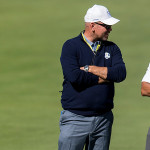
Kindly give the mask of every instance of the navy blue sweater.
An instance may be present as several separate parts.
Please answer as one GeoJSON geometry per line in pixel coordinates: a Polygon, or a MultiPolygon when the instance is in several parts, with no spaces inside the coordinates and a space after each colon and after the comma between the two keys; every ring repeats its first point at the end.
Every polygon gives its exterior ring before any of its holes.
{"type": "Polygon", "coordinates": [[[96,116],[111,110],[113,108],[114,86],[114,82],[120,82],[124,80],[126,76],[126,69],[122,57],[120,50],[117,45],[112,42],[106,41],[101,41],[101,45],[96,54],[96,56],[87,44],[83,39],[82,34],[72,39],[66,41],[63,46],[60,60],[61,60],[64,78],[62,95],[61,97],[61,101],[63,109],[68,110],[72,112],[80,115],[89,116],[96,116]],[[80,70],[80,68],[86,65],[93,65],[103,67],[107,67],[108,69],[107,80],[111,81],[109,83],[98,84],[98,76],[91,73],[80,70]]]}

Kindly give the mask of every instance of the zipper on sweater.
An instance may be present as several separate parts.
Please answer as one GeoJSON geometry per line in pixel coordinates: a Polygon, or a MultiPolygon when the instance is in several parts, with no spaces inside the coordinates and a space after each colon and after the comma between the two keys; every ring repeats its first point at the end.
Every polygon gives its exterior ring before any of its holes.
{"type": "Polygon", "coordinates": [[[92,50],[93,54],[94,54],[92,60],[91,65],[94,65],[95,59],[98,52],[99,54],[99,50],[100,51],[102,46],[100,44],[100,47],[95,51],[92,50]]]}
{"type": "MultiPolygon", "coordinates": [[[[100,48],[100,45],[102,44],[98,44],[95,52],[94,50],[93,50],[91,46],[86,40],[83,34],[83,33],[82,31],[82,36],[85,43],[89,46],[92,51],[94,55],[92,59],[91,65],[94,65],[95,59],[97,52],[100,48]]],[[[100,41],[100,43],[101,43],[101,42],[100,41]]]]}
{"type": "Polygon", "coordinates": [[[91,65],[94,65],[95,60],[96,56],[96,53],[98,52],[94,51],[93,52],[94,55],[92,59],[91,65]]]}

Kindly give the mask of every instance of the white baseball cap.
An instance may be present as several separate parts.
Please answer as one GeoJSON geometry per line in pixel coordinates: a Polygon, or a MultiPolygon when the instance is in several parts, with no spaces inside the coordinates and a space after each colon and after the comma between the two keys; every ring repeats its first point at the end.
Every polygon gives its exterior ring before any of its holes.
{"type": "Polygon", "coordinates": [[[99,21],[105,24],[109,25],[113,25],[120,21],[121,20],[115,19],[117,18],[112,17],[110,13],[106,7],[99,5],[94,5],[94,6],[88,9],[86,14],[84,18],[84,21],[87,22],[97,22],[99,21]]]}

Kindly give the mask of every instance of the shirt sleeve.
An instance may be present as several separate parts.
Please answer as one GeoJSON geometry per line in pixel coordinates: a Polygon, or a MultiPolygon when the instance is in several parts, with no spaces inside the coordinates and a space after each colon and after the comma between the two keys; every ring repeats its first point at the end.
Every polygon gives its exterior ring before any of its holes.
{"type": "Polygon", "coordinates": [[[64,78],[67,81],[78,86],[89,86],[98,84],[98,76],[92,74],[88,72],[85,72],[79,68],[83,66],[80,66],[78,61],[79,57],[77,51],[77,49],[75,43],[68,41],[63,45],[60,61],[62,61],[61,62],[64,78]]]}
{"type": "Polygon", "coordinates": [[[145,74],[142,80],[142,82],[146,82],[150,83],[150,62],[149,65],[145,74]]]}

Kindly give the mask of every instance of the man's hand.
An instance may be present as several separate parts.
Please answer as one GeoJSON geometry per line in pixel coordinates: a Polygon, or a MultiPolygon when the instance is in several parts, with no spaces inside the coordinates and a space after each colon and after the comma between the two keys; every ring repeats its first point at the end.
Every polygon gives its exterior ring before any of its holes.
{"type": "Polygon", "coordinates": [[[99,77],[99,81],[98,82],[99,84],[109,82],[108,80],[103,79],[99,77]]]}

